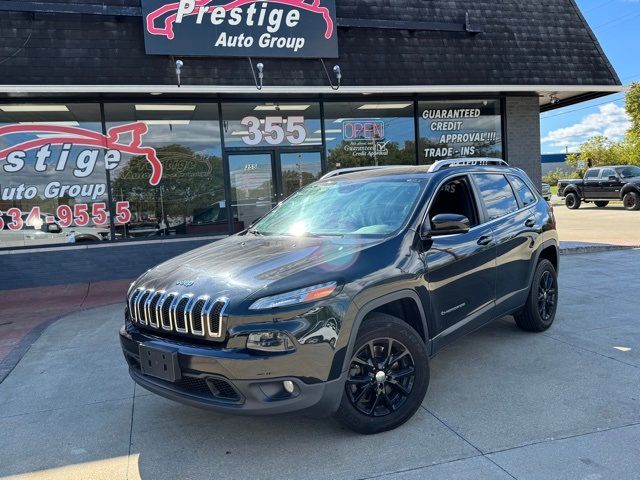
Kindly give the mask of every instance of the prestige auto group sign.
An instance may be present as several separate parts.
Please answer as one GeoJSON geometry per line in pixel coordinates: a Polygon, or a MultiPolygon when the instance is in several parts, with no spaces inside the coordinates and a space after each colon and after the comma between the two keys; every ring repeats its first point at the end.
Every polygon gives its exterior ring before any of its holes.
{"type": "Polygon", "coordinates": [[[335,0],[236,0],[228,2],[217,0],[181,0],[177,2],[169,2],[161,0],[142,0],[146,50],[147,54],[206,56],[240,56],[318,58],[338,58],[335,6],[335,0]]]}
{"type": "Polygon", "coordinates": [[[0,198],[4,201],[31,200],[39,196],[46,199],[61,198],[66,196],[77,197],[89,197],[94,200],[106,194],[106,183],[91,184],[84,181],[93,175],[101,151],[104,151],[104,163],[106,171],[119,167],[123,153],[143,156],[151,166],[149,182],[152,186],[158,185],[163,175],[163,168],[154,148],[142,146],[143,137],[148,131],[147,125],[141,122],[111,127],[106,135],[87,129],[51,124],[28,125],[16,124],[0,126],[0,145],[5,137],[19,139],[17,143],[0,150],[0,173],[17,175],[31,169],[31,174],[40,174],[48,178],[47,172],[53,170],[59,173],[71,167],[73,175],[80,182],[72,184],[65,184],[55,180],[48,183],[40,190],[36,185],[20,184],[15,187],[5,187],[0,185],[0,198]],[[75,156],[71,153],[75,147],[75,156]]]}

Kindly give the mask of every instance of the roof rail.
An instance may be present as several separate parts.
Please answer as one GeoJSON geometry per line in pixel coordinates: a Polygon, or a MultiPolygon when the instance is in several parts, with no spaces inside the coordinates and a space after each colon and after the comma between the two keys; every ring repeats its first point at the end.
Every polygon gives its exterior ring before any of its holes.
{"type": "Polygon", "coordinates": [[[377,170],[378,169],[388,168],[391,166],[369,166],[365,167],[353,167],[338,169],[332,171],[326,174],[321,178],[322,180],[338,176],[345,174],[363,171],[377,170]]]}
{"type": "Polygon", "coordinates": [[[501,159],[491,158],[469,158],[465,159],[456,159],[440,160],[431,165],[429,172],[431,173],[439,171],[445,168],[461,167],[466,166],[509,166],[507,162],[501,159]]]}

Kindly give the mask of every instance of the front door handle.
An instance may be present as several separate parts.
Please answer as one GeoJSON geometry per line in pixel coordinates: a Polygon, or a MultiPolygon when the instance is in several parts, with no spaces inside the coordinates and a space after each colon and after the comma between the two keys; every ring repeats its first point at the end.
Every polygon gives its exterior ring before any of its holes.
{"type": "Polygon", "coordinates": [[[493,237],[490,235],[485,235],[483,236],[482,236],[478,239],[477,244],[483,246],[489,245],[493,240],[493,237]]]}
{"type": "Polygon", "coordinates": [[[535,226],[536,222],[536,218],[534,217],[529,217],[525,222],[525,226],[530,228],[535,226]]]}

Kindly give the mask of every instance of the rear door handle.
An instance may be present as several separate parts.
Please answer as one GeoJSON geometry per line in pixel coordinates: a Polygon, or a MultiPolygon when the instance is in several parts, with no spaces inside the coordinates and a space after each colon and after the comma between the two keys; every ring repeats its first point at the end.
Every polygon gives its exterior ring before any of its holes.
{"type": "Polygon", "coordinates": [[[525,226],[528,227],[534,227],[536,223],[536,218],[534,217],[529,217],[525,222],[525,226]]]}
{"type": "Polygon", "coordinates": [[[486,236],[482,236],[478,239],[477,244],[483,246],[489,245],[493,240],[493,237],[489,235],[484,235],[486,236]]]}

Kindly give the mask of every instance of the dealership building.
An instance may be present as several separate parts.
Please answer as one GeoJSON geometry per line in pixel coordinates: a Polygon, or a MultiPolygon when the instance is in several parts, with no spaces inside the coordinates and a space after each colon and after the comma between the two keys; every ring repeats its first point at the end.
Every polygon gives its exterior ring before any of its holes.
{"type": "Polygon", "coordinates": [[[58,272],[62,257],[78,268],[103,261],[103,274],[115,265],[136,269],[136,257],[149,263],[245,228],[288,195],[335,168],[376,165],[427,165],[444,158],[497,157],[524,169],[535,182],[541,182],[539,113],[620,91],[620,81],[573,0],[550,0],[546,2],[443,0],[232,0],[110,0],[32,1],[1,1],[0,7],[0,245],[4,265],[19,267],[23,250],[58,272]]]}

